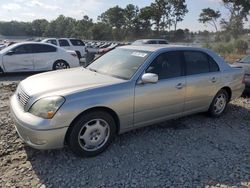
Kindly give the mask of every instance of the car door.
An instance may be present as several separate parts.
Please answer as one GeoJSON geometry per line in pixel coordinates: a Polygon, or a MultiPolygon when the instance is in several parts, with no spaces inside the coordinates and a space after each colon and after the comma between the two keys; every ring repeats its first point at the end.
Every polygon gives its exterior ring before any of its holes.
{"type": "Polygon", "coordinates": [[[200,51],[183,51],[184,58],[186,63],[186,70],[187,80],[185,104],[184,111],[184,116],[192,113],[204,111],[208,109],[213,99],[219,88],[219,84],[220,82],[221,76],[218,64],[214,61],[212,57],[205,53],[200,51]]]}
{"type": "Polygon", "coordinates": [[[150,65],[145,72],[148,73],[154,73],[158,75],[159,79],[156,84],[142,84],[138,83],[135,87],[135,96],[134,119],[134,125],[139,126],[153,123],[157,121],[161,121],[170,118],[181,116],[184,107],[185,89],[186,82],[184,74],[183,59],[181,53],[177,51],[173,51],[160,54],[150,65]]]}
{"type": "Polygon", "coordinates": [[[58,42],[59,42],[59,46],[67,50],[70,50],[71,49],[70,42],[69,44],[68,40],[64,39],[59,39],[58,42]]]}
{"type": "Polygon", "coordinates": [[[33,44],[34,58],[34,69],[35,71],[52,70],[53,65],[56,60],[62,58],[60,57],[57,58],[57,48],[53,46],[40,43],[42,44],[33,44]]]}
{"type": "Polygon", "coordinates": [[[3,58],[3,64],[5,68],[6,72],[24,72],[33,71],[34,69],[34,57],[32,51],[32,46],[29,44],[23,44],[16,47],[15,47],[4,55],[3,58]]]}

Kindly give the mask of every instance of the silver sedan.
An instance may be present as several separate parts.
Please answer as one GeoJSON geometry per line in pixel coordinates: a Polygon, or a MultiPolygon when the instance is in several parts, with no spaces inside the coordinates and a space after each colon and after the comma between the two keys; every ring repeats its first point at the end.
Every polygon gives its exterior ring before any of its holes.
{"type": "Polygon", "coordinates": [[[86,68],[77,68],[40,74],[30,77],[21,82],[11,100],[11,111],[16,124],[16,129],[23,141],[32,147],[39,149],[49,149],[60,148],[67,144],[77,154],[83,156],[94,156],[105,150],[113,140],[116,135],[141,127],[167,120],[205,111],[212,117],[218,117],[223,114],[229,101],[238,97],[242,94],[245,86],[243,82],[244,72],[241,68],[232,68],[220,57],[210,50],[189,47],[167,46],[148,46],[128,46],[120,47],[104,55],[96,60],[86,68]]]}

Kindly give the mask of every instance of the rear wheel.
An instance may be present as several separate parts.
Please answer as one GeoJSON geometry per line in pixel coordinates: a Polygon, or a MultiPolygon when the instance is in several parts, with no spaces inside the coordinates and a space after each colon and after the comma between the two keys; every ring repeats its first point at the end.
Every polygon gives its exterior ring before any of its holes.
{"type": "Polygon", "coordinates": [[[58,70],[70,68],[70,67],[67,62],[60,60],[58,61],[56,61],[53,66],[53,70],[58,70]]]}
{"type": "Polygon", "coordinates": [[[214,98],[211,104],[208,112],[211,117],[220,117],[225,111],[227,107],[229,100],[229,96],[226,90],[223,89],[219,91],[214,98]]]}
{"type": "Polygon", "coordinates": [[[113,140],[116,134],[116,126],[115,122],[113,118],[109,113],[102,111],[92,112],[84,115],[74,122],[71,128],[67,138],[69,146],[73,152],[81,156],[88,157],[96,156],[105,150],[110,144],[113,140]]]}

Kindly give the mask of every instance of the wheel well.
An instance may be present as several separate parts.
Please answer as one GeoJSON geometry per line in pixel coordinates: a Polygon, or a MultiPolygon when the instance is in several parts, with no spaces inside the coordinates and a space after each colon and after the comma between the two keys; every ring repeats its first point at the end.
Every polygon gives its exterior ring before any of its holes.
{"type": "Polygon", "coordinates": [[[81,58],[81,54],[80,51],[76,51],[78,50],[75,51],[79,59],[81,58]]]}
{"type": "Polygon", "coordinates": [[[96,111],[103,111],[108,113],[114,118],[117,128],[117,133],[119,133],[120,127],[120,121],[117,114],[116,113],[116,112],[111,109],[107,107],[94,107],[89,109],[88,109],[82,112],[75,118],[74,119],[71,123],[67,131],[65,138],[65,142],[67,143],[67,139],[70,132],[75,122],[82,116],[89,113],[96,111]]]}
{"type": "Polygon", "coordinates": [[[230,88],[226,86],[226,87],[221,88],[226,91],[228,93],[229,97],[229,102],[231,100],[232,94],[231,88],[230,88]]]}

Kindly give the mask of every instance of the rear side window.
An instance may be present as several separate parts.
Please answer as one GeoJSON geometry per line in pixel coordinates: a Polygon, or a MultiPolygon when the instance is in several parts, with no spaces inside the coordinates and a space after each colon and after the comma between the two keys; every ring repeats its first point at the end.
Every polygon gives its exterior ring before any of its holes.
{"type": "Polygon", "coordinates": [[[147,44],[157,44],[157,42],[155,41],[148,41],[147,44]]]}
{"type": "Polygon", "coordinates": [[[59,41],[59,45],[62,46],[70,46],[69,42],[67,40],[61,39],[59,41]]]}
{"type": "Polygon", "coordinates": [[[49,45],[43,44],[34,44],[33,46],[32,44],[32,49],[33,53],[46,53],[55,52],[58,50],[54,47],[49,45]]]}
{"type": "Polygon", "coordinates": [[[158,75],[159,79],[159,80],[164,79],[174,78],[179,77],[183,75],[183,70],[182,65],[183,61],[182,60],[182,56],[180,52],[176,52],[175,51],[171,52],[167,52],[160,55],[156,58],[148,68],[146,71],[148,73],[153,73],[158,75]]]}
{"type": "Polygon", "coordinates": [[[70,39],[70,43],[71,42],[73,46],[85,46],[84,42],[80,40],[74,39],[70,39]]]}
{"type": "Polygon", "coordinates": [[[210,72],[210,66],[207,55],[204,53],[196,51],[184,51],[184,56],[186,63],[186,70],[187,75],[193,75],[197,74],[206,73],[210,72]]]}
{"type": "Polygon", "coordinates": [[[25,45],[21,45],[17,47],[12,50],[14,54],[28,54],[32,53],[32,45],[28,44],[23,44],[25,45]]]}
{"type": "Polygon", "coordinates": [[[58,45],[57,44],[56,40],[48,40],[47,43],[50,43],[54,45],[58,45]]]}

